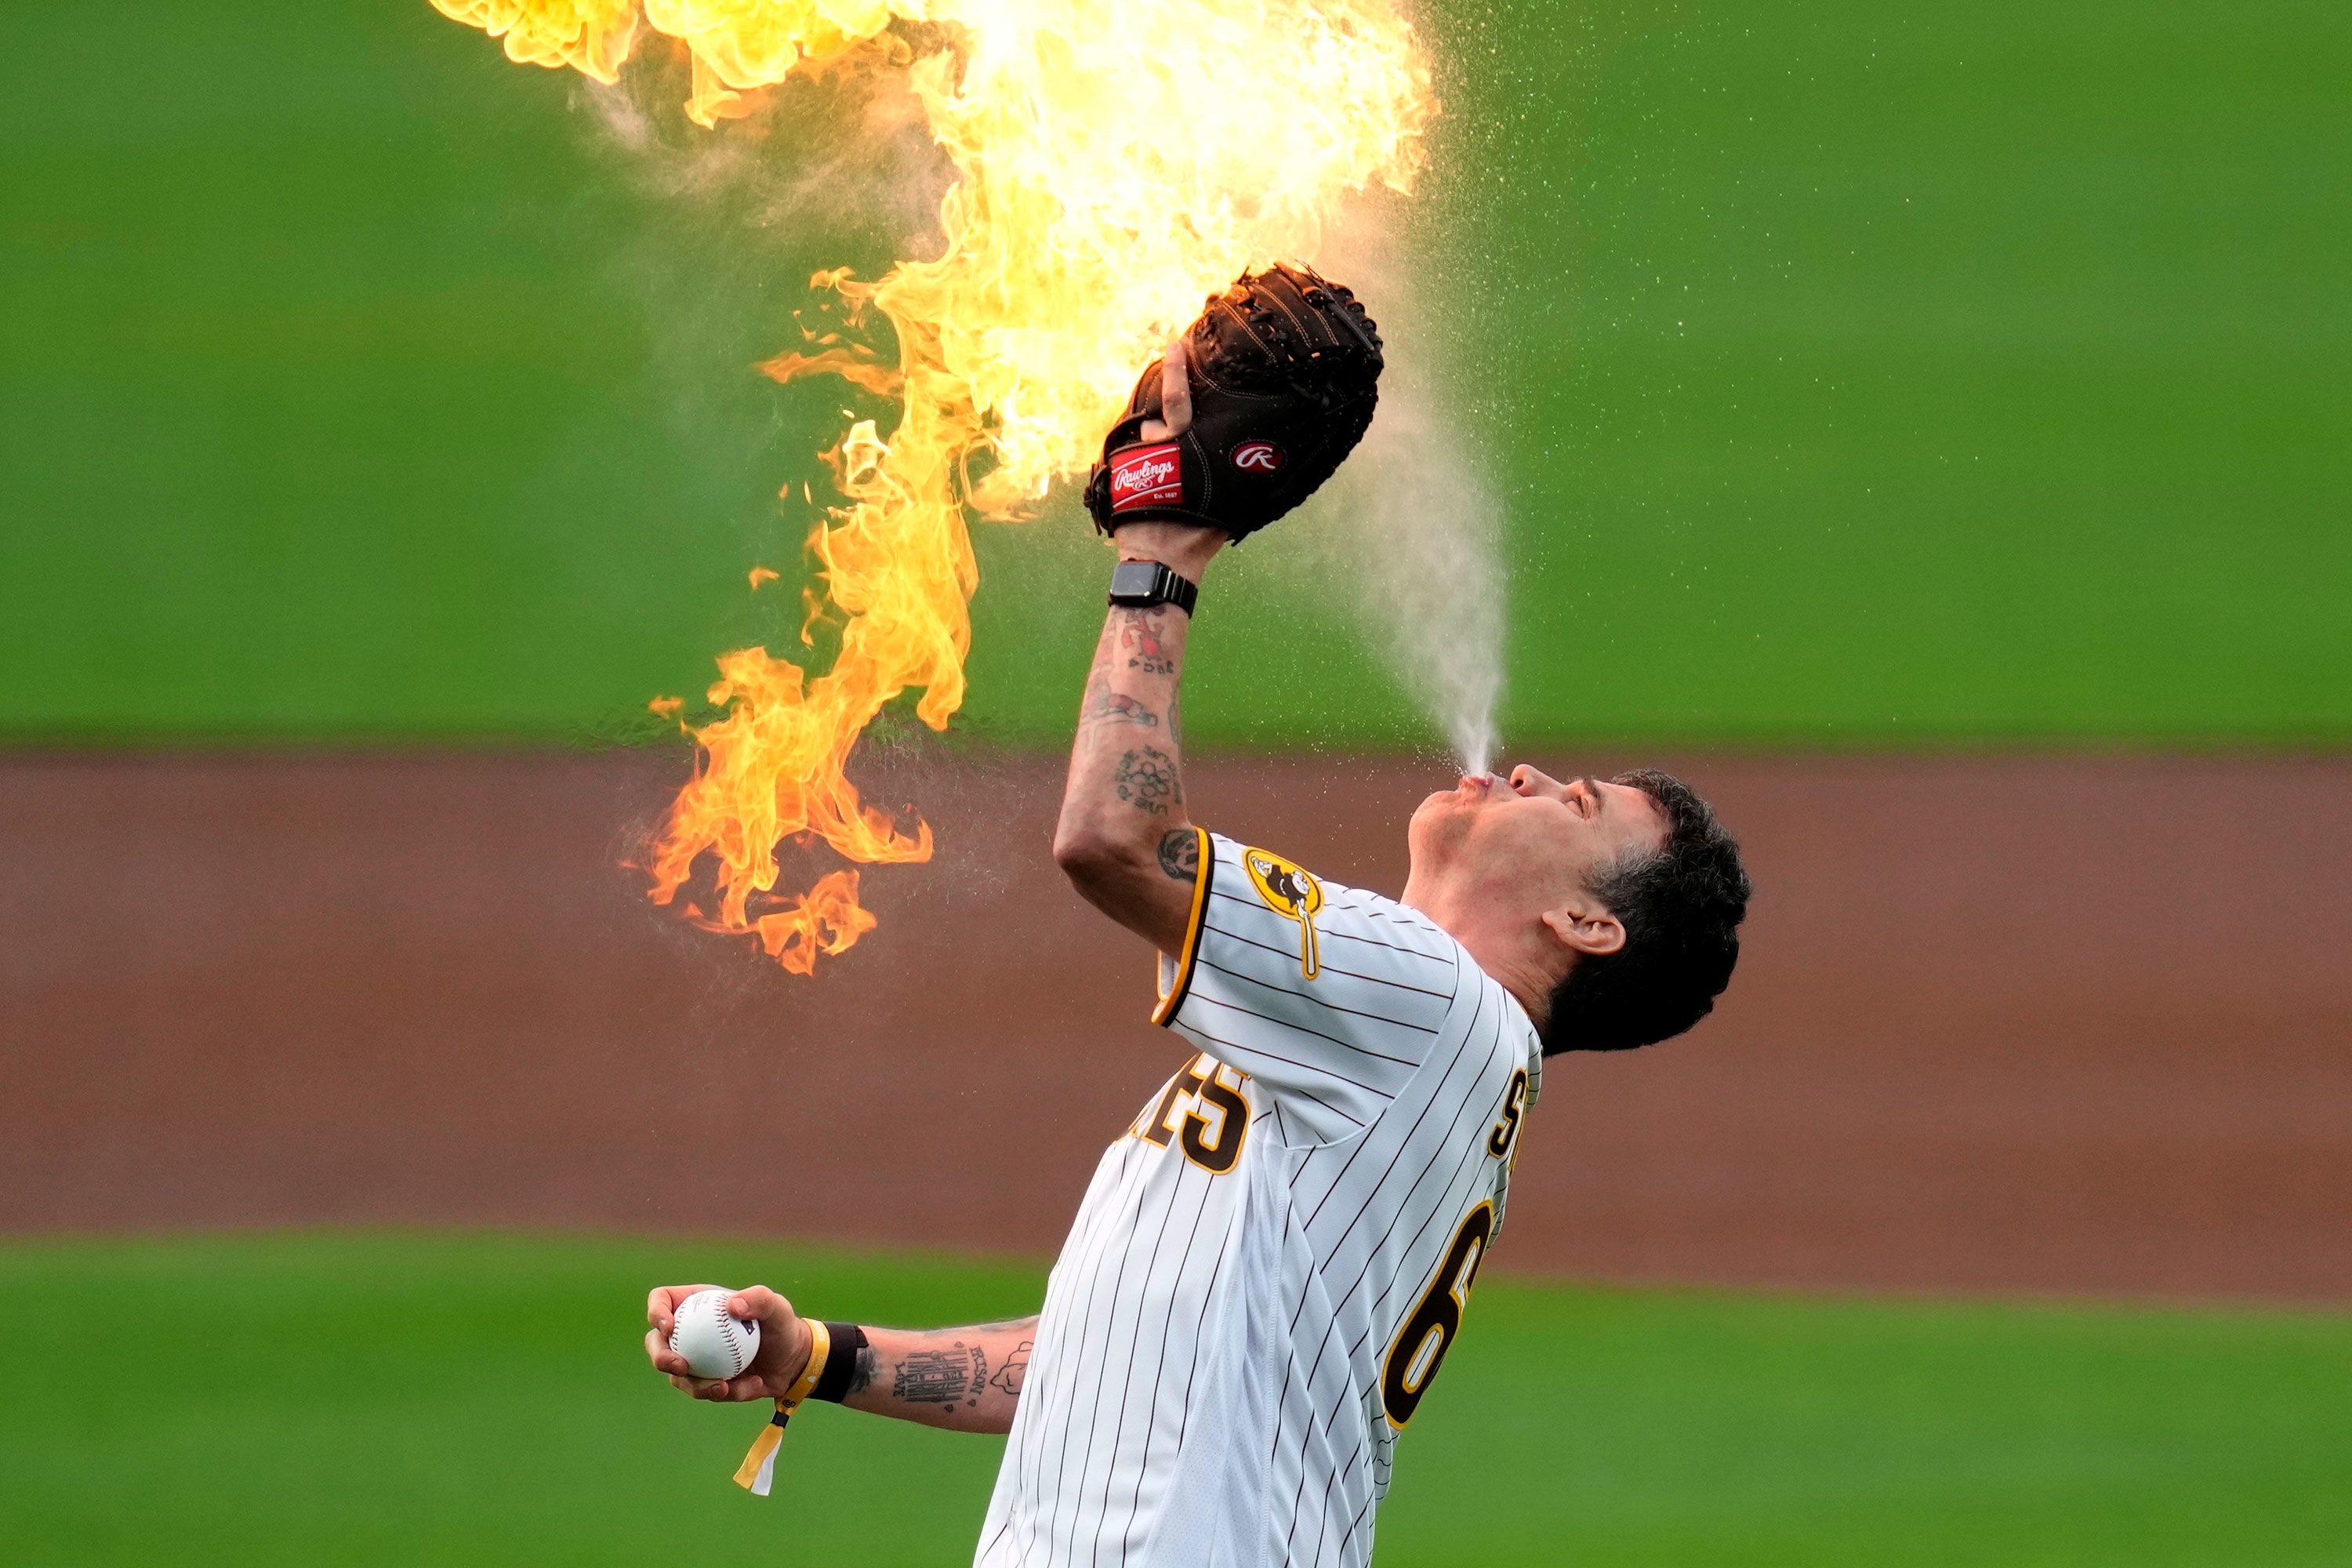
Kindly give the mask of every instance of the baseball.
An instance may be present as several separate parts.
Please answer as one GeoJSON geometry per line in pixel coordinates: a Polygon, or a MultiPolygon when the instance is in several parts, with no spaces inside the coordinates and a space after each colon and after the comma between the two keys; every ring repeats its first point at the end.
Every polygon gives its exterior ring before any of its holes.
{"type": "Polygon", "coordinates": [[[746,1369],[757,1352],[761,1329],[756,1321],[735,1318],[725,1306],[733,1292],[723,1289],[709,1289],[688,1297],[677,1309],[668,1342],[671,1350],[684,1358],[697,1377],[730,1380],[746,1369]]]}

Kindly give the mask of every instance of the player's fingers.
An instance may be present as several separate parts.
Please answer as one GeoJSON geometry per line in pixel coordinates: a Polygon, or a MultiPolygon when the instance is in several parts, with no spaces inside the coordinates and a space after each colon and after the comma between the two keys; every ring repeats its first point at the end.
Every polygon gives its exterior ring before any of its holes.
{"type": "Polygon", "coordinates": [[[727,1302],[730,1312],[737,1318],[760,1321],[764,1329],[787,1321],[794,1315],[789,1301],[764,1286],[754,1286],[738,1292],[727,1302]]]}
{"type": "Polygon", "coordinates": [[[671,1374],[684,1374],[691,1370],[684,1358],[669,1349],[666,1340],[658,1331],[648,1330],[646,1344],[649,1361],[657,1371],[671,1374]]]}
{"type": "Polygon", "coordinates": [[[674,1327],[674,1315],[677,1305],[688,1298],[704,1289],[715,1288],[706,1284],[656,1288],[649,1294],[647,1303],[647,1318],[652,1326],[666,1335],[674,1327]]]}
{"type": "Polygon", "coordinates": [[[647,1300],[647,1321],[656,1329],[666,1333],[672,1328],[676,1306],[687,1293],[675,1287],[658,1287],[650,1291],[647,1300]]]}
{"type": "Polygon", "coordinates": [[[1192,416],[1188,353],[1184,338],[1180,336],[1170,343],[1162,361],[1162,416],[1171,436],[1181,435],[1189,429],[1192,416]]]}
{"type": "Polygon", "coordinates": [[[1161,396],[1161,417],[1146,421],[1139,433],[1145,441],[1163,440],[1183,433],[1190,428],[1192,416],[1188,356],[1184,341],[1181,336],[1170,343],[1162,357],[1161,396]]]}

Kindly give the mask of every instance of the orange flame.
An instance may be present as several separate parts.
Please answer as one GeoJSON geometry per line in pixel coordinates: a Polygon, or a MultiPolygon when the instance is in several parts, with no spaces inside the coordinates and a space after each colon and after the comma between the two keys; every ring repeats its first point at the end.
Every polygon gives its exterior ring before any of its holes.
{"type": "MultiPolygon", "coordinates": [[[[818,954],[836,955],[847,950],[864,932],[875,929],[878,921],[857,902],[858,875],[855,870],[835,870],[821,878],[804,897],[754,918],[750,929],[767,953],[790,973],[813,974],[818,954]]],[[[709,930],[735,935],[737,927],[698,918],[697,922],[709,930]]],[[[691,903],[686,907],[690,918],[698,913],[691,903]]]]}
{"type": "MultiPolygon", "coordinates": [[[[832,334],[757,367],[777,380],[826,372],[899,405],[887,438],[874,419],[856,419],[827,459],[843,499],[810,539],[824,588],[801,634],[821,620],[839,634],[834,663],[816,678],[758,647],[725,654],[708,698],[726,713],[693,731],[701,753],[647,866],[655,901],[671,903],[706,853],[716,860],[716,931],[754,935],[786,969],[805,973],[875,925],[856,901],[856,875],[838,870],[777,909],[778,845],[813,837],[863,863],[925,860],[933,847],[929,829],[864,805],[844,773],[853,744],[887,703],[913,689],[921,721],[940,730],[962,703],[975,570],[966,515],[1013,521],[1033,512],[1055,479],[1082,473],[1142,363],[1244,267],[1311,252],[1345,196],[1376,184],[1408,190],[1434,101],[1416,37],[1389,0],[642,0],[645,24],[684,43],[695,70],[688,115],[706,127],[755,107],[746,97],[832,59],[901,70],[957,176],[940,205],[940,252],[865,283],[841,269],[817,275],[856,324],[869,304],[893,329],[897,365],[832,334]]],[[[605,80],[625,58],[637,16],[618,0],[432,0],[443,12],[502,36],[513,58],[575,67],[605,80]]]]}
{"type": "Polygon", "coordinates": [[[809,354],[787,352],[760,363],[754,368],[782,384],[804,374],[825,373],[835,374],[880,397],[897,397],[903,395],[903,380],[898,372],[874,360],[871,350],[860,345],[852,345],[809,354]]]}

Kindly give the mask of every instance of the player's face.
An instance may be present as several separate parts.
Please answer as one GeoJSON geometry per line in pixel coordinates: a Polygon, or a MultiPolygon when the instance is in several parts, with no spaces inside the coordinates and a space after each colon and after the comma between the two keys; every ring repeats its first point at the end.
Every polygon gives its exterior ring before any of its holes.
{"type": "Polygon", "coordinates": [[[1563,782],[1523,763],[1505,777],[1465,775],[1455,789],[1433,794],[1418,807],[1408,833],[1415,874],[1465,878],[1477,882],[1530,882],[1542,887],[1565,877],[1588,889],[1630,856],[1664,847],[1666,821],[1649,795],[1631,785],[1588,777],[1563,782]]]}

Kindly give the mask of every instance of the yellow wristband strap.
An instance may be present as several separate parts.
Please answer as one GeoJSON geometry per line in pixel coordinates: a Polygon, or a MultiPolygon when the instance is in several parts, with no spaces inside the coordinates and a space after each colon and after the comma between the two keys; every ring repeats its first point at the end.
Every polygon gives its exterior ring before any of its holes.
{"type": "Polygon", "coordinates": [[[808,1321],[812,1336],[810,1353],[803,1371],[784,1394],[777,1399],[770,1423],[761,1428],[733,1478],[736,1483],[756,1496],[766,1497],[771,1490],[775,1457],[793,1413],[822,1377],[831,1352],[831,1335],[824,1321],[808,1321]]]}
{"type": "Polygon", "coordinates": [[[810,1352],[802,1373],[781,1400],[787,1406],[795,1406],[805,1399],[823,1375],[831,1354],[831,1335],[826,1324],[823,1321],[809,1320],[806,1323],[812,1336],[810,1352]]]}

